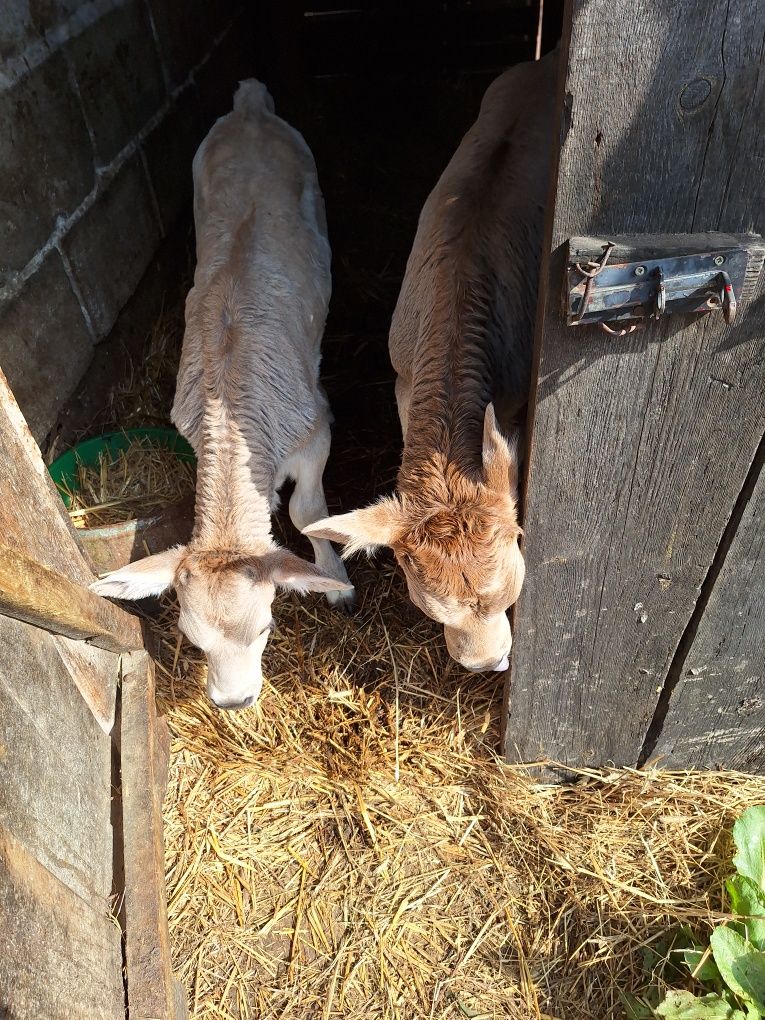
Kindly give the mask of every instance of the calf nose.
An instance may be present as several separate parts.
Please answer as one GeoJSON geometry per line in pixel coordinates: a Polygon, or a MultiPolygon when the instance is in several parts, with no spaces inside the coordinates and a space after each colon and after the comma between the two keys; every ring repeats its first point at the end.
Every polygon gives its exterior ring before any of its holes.
{"type": "Polygon", "coordinates": [[[490,671],[503,672],[509,668],[509,652],[506,652],[496,664],[492,665],[488,663],[473,665],[463,663],[464,668],[473,673],[492,672],[490,671]]]}
{"type": "Polygon", "coordinates": [[[249,696],[242,701],[236,702],[223,702],[219,701],[213,697],[211,697],[212,702],[220,709],[227,711],[231,711],[245,709],[251,707],[255,701],[255,696],[249,696]]]}

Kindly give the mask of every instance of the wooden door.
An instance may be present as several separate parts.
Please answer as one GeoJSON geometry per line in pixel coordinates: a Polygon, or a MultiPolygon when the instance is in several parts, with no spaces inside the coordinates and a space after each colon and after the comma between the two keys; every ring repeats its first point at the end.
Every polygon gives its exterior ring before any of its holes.
{"type": "Polygon", "coordinates": [[[505,752],[512,761],[551,759],[566,766],[633,765],[658,752],[673,766],[720,764],[765,769],[765,745],[751,734],[765,722],[762,694],[763,615],[750,584],[762,575],[762,549],[747,501],[762,501],[761,485],[755,490],[765,422],[765,296],[762,280],[757,295],[728,328],[718,312],[693,323],[675,315],[626,337],[609,336],[595,327],[566,328],[561,316],[562,246],[570,236],[721,231],[740,233],[765,229],[765,6],[755,0],[681,0],[670,5],[654,0],[574,0],[566,5],[559,86],[560,150],[538,318],[535,392],[527,467],[524,547],[528,576],[516,610],[505,736],[505,752]],[[740,608],[750,622],[720,651],[740,608]],[[729,535],[730,523],[745,530],[729,535]]]}

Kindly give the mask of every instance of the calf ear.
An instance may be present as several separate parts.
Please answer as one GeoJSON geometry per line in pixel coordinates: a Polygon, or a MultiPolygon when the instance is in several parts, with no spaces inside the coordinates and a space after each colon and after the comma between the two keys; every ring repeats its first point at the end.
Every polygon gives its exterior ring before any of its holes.
{"type": "Polygon", "coordinates": [[[89,586],[90,590],[102,596],[126,600],[134,600],[161,594],[173,585],[175,575],[185,551],[185,547],[179,546],[158,554],[150,556],[119,569],[94,582],[89,586]]]}
{"type": "Polygon", "coordinates": [[[482,460],[485,484],[495,492],[517,496],[519,477],[520,449],[520,430],[515,430],[512,437],[508,440],[497,425],[494,407],[492,403],[487,406],[484,423],[482,460]]]}
{"type": "Polygon", "coordinates": [[[278,550],[261,558],[268,570],[270,578],[275,585],[282,588],[296,591],[302,594],[308,591],[321,592],[350,590],[353,586],[348,582],[324,573],[314,564],[306,561],[286,550],[278,550]]]}
{"type": "Polygon", "coordinates": [[[322,538],[344,545],[343,555],[348,556],[363,550],[369,554],[380,546],[392,546],[404,531],[404,517],[402,508],[396,497],[387,497],[368,507],[348,513],[327,518],[316,522],[304,528],[302,533],[311,538],[322,538]]]}

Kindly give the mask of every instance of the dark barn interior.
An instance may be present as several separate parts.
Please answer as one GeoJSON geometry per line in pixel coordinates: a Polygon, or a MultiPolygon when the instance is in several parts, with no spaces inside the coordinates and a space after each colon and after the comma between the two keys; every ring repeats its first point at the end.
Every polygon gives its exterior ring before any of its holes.
{"type": "MultiPolygon", "coordinates": [[[[247,5],[229,34],[228,81],[254,75],[268,84],[278,113],[302,132],[313,152],[326,205],[333,260],[333,294],[323,346],[323,377],[336,421],[331,458],[325,481],[330,508],[357,505],[390,488],[395,475],[400,437],[387,350],[387,331],[422,204],[476,114],[485,88],[506,67],[554,47],[561,30],[562,3],[526,4],[513,0],[482,0],[478,2],[360,3],[350,7],[272,2],[247,5]]],[[[193,273],[193,229],[189,201],[111,333],[96,349],[94,362],[46,440],[50,456],[86,435],[109,428],[166,423],[174,386],[174,369],[182,334],[182,304],[193,273]],[[161,319],[161,367],[158,371],[157,319],[161,319]],[[136,402],[136,390],[143,382],[144,392],[136,402]]],[[[223,113],[231,99],[218,90],[215,113],[223,113]]],[[[189,193],[191,153],[187,143],[187,181],[178,185],[189,193]]]]}

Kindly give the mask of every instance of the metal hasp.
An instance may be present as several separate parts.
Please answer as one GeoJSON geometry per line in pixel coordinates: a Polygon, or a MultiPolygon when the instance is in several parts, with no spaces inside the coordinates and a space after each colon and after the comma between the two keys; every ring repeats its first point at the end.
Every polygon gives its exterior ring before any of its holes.
{"type": "Polygon", "coordinates": [[[568,241],[563,296],[563,311],[566,323],[571,326],[598,324],[608,332],[621,336],[665,314],[722,311],[726,322],[732,323],[739,305],[753,294],[765,257],[765,241],[757,234],[700,233],[672,235],[634,235],[610,237],[574,237],[568,241]]]}

